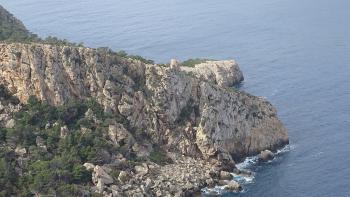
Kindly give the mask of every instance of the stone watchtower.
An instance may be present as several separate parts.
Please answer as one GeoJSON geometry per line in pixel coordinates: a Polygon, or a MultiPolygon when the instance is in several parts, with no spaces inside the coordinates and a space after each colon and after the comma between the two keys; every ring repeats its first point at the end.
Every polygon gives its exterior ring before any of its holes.
{"type": "Polygon", "coordinates": [[[171,59],[170,62],[170,68],[173,70],[179,71],[180,70],[179,65],[179,64],[178,60],[174,59],[171,59]]]}

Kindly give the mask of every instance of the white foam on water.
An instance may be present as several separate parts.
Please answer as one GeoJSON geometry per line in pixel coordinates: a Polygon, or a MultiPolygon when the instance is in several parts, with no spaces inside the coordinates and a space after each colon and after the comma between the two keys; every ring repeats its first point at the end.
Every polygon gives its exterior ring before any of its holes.
{"type": "Polygon", "coordinates": [[[213,188],[204,188],[200,191],[202,191],[202,193],[209,195],[221,195],[225,192],[224,187],[226,186],[216,186],[213,188]]]}
{"type": "Polygon", "coordinates": [[[241,184],[244,184],[253,183],[254,179],[254,175],[252,172],[251,175],[246,175],[231,173],[233,175],[233,179],[241,184]]]}
{"type": "MultiPolygon", "coordinates": [[[[243,188],[243,190],[239,192],[242,193],[248,191],[243,187],[248,184],[254,183],[255,176],[255,172],[251,172],[250,167],[251,167],[258,164],[259,158],[258,160],[258,156],[251,156],[246,158],[243,162],[236,164],[237,169],[247,172],[248,173],[235,174],[237,173],[231,173],[233,177],[233,180],[237,181],[243,188]]],[[[216,186],[213,188],[204,188],[203,187],[202,192],[207,195],[217,195],[219,196],[227,192],[224,188],[226,187],[224,186],[216,186]]],[[[287,145],[281,149],[277,150],[275,154],[275,159],[271,160],[266,163],[269,163],[274,162],[274,161],[278,155],[280,155],[294,149],[296,147],[293,145],[287,145]]]]}
{"type": "Polygon", "coordinates": [[[247,157],[243,162],[236,164],[236,167],[241,170],[245,170],[249,167],[257,163],[258,159],[258,157],[256,156],[250,156],[252,157],[247,157]]]}
{"type": "Polygon", "coordinates": [[[288,152],[295,149],[297,147],[294,145],[287,145],[281,149],[277,150],[276,155],[278,155],[282,153],[288,152]]]}

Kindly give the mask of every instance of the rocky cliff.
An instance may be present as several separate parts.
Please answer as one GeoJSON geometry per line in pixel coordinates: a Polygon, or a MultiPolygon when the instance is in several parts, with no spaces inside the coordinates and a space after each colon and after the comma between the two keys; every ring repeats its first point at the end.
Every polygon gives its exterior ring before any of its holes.
{"type": "Polygon", "coordinates": [[[223,87],[230,87],[238,84],[244,80],[243,74],[240,69],[238,65],[234,60],[229,60],[231,61],[205,61],[202,63],[197,64],[192,67],[188,67],[184,66],[180,69],[186,72],[190,73],[199,78],[206,81],[211,82],[223,87]]]}
{"type": "MultiPolygon", "coordinates": [[[[235,168],[235,162],[247,156],[256,154],[266,149],[274,150],[288,143],[288,136],[286,130],[278,118],[275,108],[266,100],[243,92],[233,87],[243,81],[243,75],[236,61],[191,61],[199,63],[186,68],[173,59],[169,65],[158,65],[137,56],[128,56],[124,53],[116,53],[105,48],[95,49],[83,47],[54,38],[44,40],[29,32],[21,22],[0,6],[0,40],[8,42],[0,44],[0,196],[16,196],[24,194],[62,196],[85,196],[92,195],[96,192],[108,196],[191,196],[205,187],[211,187],[217,184],[226,185],[225,189],[237,191],[241,189],[238,183],[232,180],[230,172],[245,173],[235,168]],[[28,43],[9,43],[15,41],[28,43]]],[[[261,158],[271,158],[272,152],[265,151],[261,158]]]]}
{"type": "MultiPolygon", "coordinates": [[[[130,123],[131,127],[141,134],[147,135],[153,143],[166,147],[170,150],[175,150],[187,155],[205,158],[216,157],[221,154],[238,159],[254,154],[266,149],[274,150],[288,143],[288,137],[285,129],[277,117],[276,111],[272,105],[265,100],[237,90],[227,86],[235,84],[235,80],[225,77],[218,71],[224,71],[230,75],[242,77],[241,71],[235,65],[233,69],[228,69],[227,62],[206,62],[206,68],[216,80],[203,80],[203,78],[210,78],[203,69],[204,65],[199,65],[194,68],[198,74],[192,75],[187,72],[182,72],[180,68],[173,68],[156,65],[145,64],[140,61],[124,58],[110,52],[106,51],[80,47],[66,47],[38,44],[0,44],[0,84],[4,85],[25,104],[31,94],[52,105],[62,105],[73,99],[84,99],[92,97],[104,106],[106,112],[119,114],[125,117],[130,123]]],[[[229,62],[234,65],[233,61],[229,62]]]]}

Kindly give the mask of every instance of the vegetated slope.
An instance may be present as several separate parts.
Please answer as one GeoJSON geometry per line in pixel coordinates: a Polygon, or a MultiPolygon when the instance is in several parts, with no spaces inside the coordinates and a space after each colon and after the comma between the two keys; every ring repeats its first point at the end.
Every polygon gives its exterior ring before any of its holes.
{"type": "Polygon", "coordinates": [[[17,41],[19,40],[28,41],[37,39],[37,36],[28,31],[22,22],[16,18],[10,13],[6,10],[0,5],[0,41],[17,41]]]}

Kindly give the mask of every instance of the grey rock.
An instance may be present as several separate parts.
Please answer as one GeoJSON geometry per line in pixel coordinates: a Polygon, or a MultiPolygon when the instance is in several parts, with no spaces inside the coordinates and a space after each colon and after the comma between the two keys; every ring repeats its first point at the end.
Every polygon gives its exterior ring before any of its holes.
{"type": "Polygon", "coordinates": [[[233,177],[230,172],[225,171],[221,171],[220,174],[220,179],[223,180],[231,180],[233,177]]]}
{"type": "Polygon", "coordinates": [[[259,160],[261,161],[265,161],[265,162],[273,159],[274,157],[274,153],[273,153],[269,150],[263,150],[265,151],[261,151],[261,152],[258,156],[259,160]]]}
{"type": "Polygon", "coordinates": [[[135,166],[135,172],[140,175],[143,176],[147,174],[149,169],[148,168],[147,164],[145,164],[141,166],[135,166]]]}
{"type": "Polygon", "coordinates": [[[92,174],[92,180],[94,184],[96,184],[100,183],[101,186],[112,184],[114,182],[113,178],[109,175],[103,167],[96,165],[92,174]]]}
{"type": "Polygon", "coordinates": [[[124,183],[130,180],[130,176],[128,172],[124,171],[120,171],[118,178],[119,181],[123,183],[124,183]]]}
{"type": "Polygon", "coordinates": [[[225,190],[234,191],[238,191],[242,190],[242,188],[238,182],[234,181],[230,181],[224,188],[225,190]]]}
{"type": "Polygon", "coordinates": [[[83,166],[89,171],[93,171],[95,167],[95,165],[91,163],[84,163],[83,166]]]}
{"type": "Polygon", "coordinates": [[[15,120],[14,119],[10,119],[9,122],[8,120],[5,126],[6,128],[11,129],[15,127],[15,120]]]}
{"type": "Polygon", "coordinates": [[[181,70],[195,74],[198,78],[218,84],[220,86],[225,87],[229,87],[237,84],[244,80],[243,74],[242,73],[237,63],[233,60],[227,60],[225,61],[207,61],[203,63],[198,64],[193,67],[181,67],[181,70]]]}

